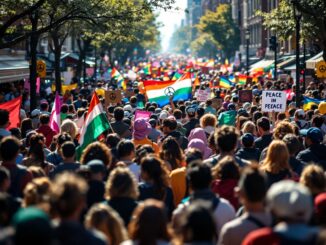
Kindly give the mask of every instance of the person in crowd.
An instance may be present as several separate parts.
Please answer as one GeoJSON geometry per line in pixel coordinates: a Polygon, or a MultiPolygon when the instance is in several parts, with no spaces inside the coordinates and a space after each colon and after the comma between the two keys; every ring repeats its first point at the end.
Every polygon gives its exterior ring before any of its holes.
{"type": "Polygon", "coordinates": [[[294,114],[294,123],[298,126],[300,130],[303,129],[308,129],[310,126],[309,122],[306,119],[306,115],[303,109],[297,109],[294,114]]]}
{"type": "Polygon", "coordinates": [[[248,121],[244,123],[241,130],[242,134],[246,134],[248,133],[254,136],[255,138],[257,134],[256,132],[256,128],[255,124],[251,121],[248,121]]]}
{"type": "Polygon", "coordinates": [[[168,227],[168,218],[166,214],[165,209],[163,202],[157,200],[149,199],[135,209],[133,216],[133,220],[129,223],[128,230],[129,236],[131,240],[127,240],[120,245],[152,244],[163,245],[169,245],[172,238],[172,235],[168,227]]]}
{"type": "Polygon", "coordinates": [[[46,114],[42,114],[40,117],[40,125],[38,129],[37,130],[36,129],[37,133],[43,134],[43,135],[45,138],[45,144],[48,148],[52,142],[53,137],[56,135],[55,130],[54,132],[50,126],[49,127],[50,120],[50,116],[46,114]]]}
{"type": "Polygon", "coordinates": [[[279,140],[273,140],[269,146],[267,152],[266,158],[263,161],[261,165],[261,170],[266,174],[268,186],[270,186],[275,183],[284,179],[290,179],[294,176],[289,164],[289,153],[285,143],[283,141],[279,140]]]}
{"type": "Polygon", "coordinates": [[[157,143],[159,139],[162,135],[162,132],[161,131],[157,129],[158,123],[156,119],[152,118],[149,121],[150,124],[152,128],[151,131],[148,136],[149,139],[154,142],[157,143]]]}
{"type": "Polygon", "coordinates": [[[178,143],[173,137],[169,136],[163,142],[160,148],[160,152],[159,155],[161,159],[165,162],[169,170],[174,170],[183,166],[184,164],[184,157],[183,152],[178,143]]]}
{"type": "Polygon", "coordinates": [[[23,191],[26,186],[32,179],[32,175],[25,166],[16,164],[16,159],[20,149],[20,142],[14,137],[9,136],[1,139],[0,150],[0,156],[2,160],[1,166],[7,169],[10,173],[10,186],[8,192],[10,194],[14,197],[23,197],[23,191]]]}
{"type": "Polygon", "coordinates": [[[248,233],[255,230],[259,229],[263,227],[270,227],[272,224],[272,217],[270,213],[266,210],[264,202],[267,189],[267,183],[265,175],[256,165],[250,165],[244,169],[238,183],[238,186],[236,187],[236,191],[240,201],[244,208],[242,215],[231,221],[225,224],[222,228],[219,238],[218,244],[223,245],[240,245],[248,233]]]}
{"type": "Polygon", "coordinates": [[[256,147],[255,149],[254,136],[250,133],[246,133],[241,136],[241,145],[242,147],[237,151],[236,156],[240,158],[249,161],[259,162],[260,153],[258,149],[256,147]]]}
{"type": "Polygon", "coordinates": [[[71,141],[67,141],[61,145],[61,152],[63,160],[63,161],[56,166],[55,167],[50,173],[51,178],[53,178],[57,175],[64,172],[75,172],[80,168],[80,164],[76,162],[76,152],[74,143],[71,141]]]}
{"type": "Polygon", "coordinates": [[[1,138],[12,135],[11,134],[9,130],[7,130],[7,129],[10,124],[9,117],[9,112],[7,110],[1,109],[0,110],[0,136],[1,138]]]}
{"type": "Polygon", "coordinates": [[[21,135],[23,139],[25,139],[27,135],[27,133],[33,130],[32,120],[29,118],[25,118],[25,119],[21,121],[21,135]]]}
{"type": "MultiPolygon", "coordinates": [[[[184,136],[183,136],[176,130],[177,128],[177,123],[175,119],[170,117],[165,119],[164,119],[162,123],[162,131],[164,136],[160,139],[159,145],[162,144],[167,137],[172,136],[178,143],[180,147],[184,150],[187,148],[188,143],[188,139],[184,136]]],[[[190,131],[189,132],[190,134],[190,131]]]]}
{"type": "Polygon", "coordinates": [[[154,155],[150,155],[143,158],[141,162],[141,176],[142,182],[138,185],[140,195],[139,196],[140,201],[153,198],[164,202],[166,207],[169,214],[172,214],[174,207],[173,193],[169,183],[169,173],[165,164],[159,158],[154,155]]]}
{"type": "Polygon", "coordinates": [[[104,143],[98,142],[94,142],[92,143],[86,147],[81,156],[80,161],[81,164],[85,165],[89,162],[96,159],[99,160],[101,160],[103,162],[107,169],[110,169],[111,165],[111,161],[112,157],[110,151],[110,150],[104,143]]]}
{"type": "Polygon", "coordinates": [[[182,244],[199,244],[212,245],[216,244],[217,239],[216,230],[216,226],[215,221],[210,208],[209,204],[202,201],[195,201],[189,206],[188,206],[180,221],[180,234],[181,240],[180,238],[182,244]]]}
{"type": "Polygon", "coordinates": [[[205,162],[211,164],[209,165],[213,166],[217,165],[222,158],[226,156],[230,156],[235,158],[235,160],[239,166],[239,167],[243,167],[249,164],[249,162],[236,156],[235,155],[236,150],[238,142],[238,138],[239,136],[234,126],[226,126],[224,125],[216,130],[214,136],[215,141],[216,145],[216,150],[219,151],[219,154],[206,160],[205,162]]]}
{"type": "Polygon", "coordinates": [[[127,124],[123,122],[124,115],[124,111],[123,108],[119,107],[116,107],[114,110],[114,119],[115,121],[111,123],[111,125],[113,132],[117,133],[121,138],[125,138],[130,139],[132,135],[128,125],[127,124]]]}
{"type": "Polygon", "coordinates": [[[319,166],[314,164],[310,164],[304,168],[302,173],[300,177],[300,183],[307,187],[314,198],[318,195],[324,192],[326,192],[326,176],[324,170],[319,166]]]}
{"type": "Polygon", "coordinates": [[[233,126],[235,126],[236,120],[236,113],[237,115],[236,107],[234,103],[229,103],[227,106],[227,110],[223,112],[220,113],[218,117],[218,124],[220,127],[224,125],[233,126]]]}
{"type": "Polygon", "coordinates": [[[111,166],[114,167],[118,161],[118,157],[117,146],[121,139],[120,138],[117,133],[112,133],[114,134],[108,134],[106,138],[106,144],[110,150],[112,158],[111,166]]]}
{"type": "Polygon", "coordinates": [[[296,135],[292,134],[287,134],[283,139],[288,149],[290,157],[289,159],[289,163],[292,170],[299,176],[300,176],[305,166],[305,164],[296,158],[297,153],[299,152],[302,147],[302,145],[299,139],[296,135]]]}
{"type": "Polygon", "coordinates": [[[290,180],[283,180],[273,185],[268,191],[266,201],[267,205],[274,217],[276,224],[273,228],[269,227],[263,228],[253,231],[246,236],[242,243],[244,245],[267,244],[315,244],[319,230],[317,227],[312,227],[308,225],[313,213],[313,204],[311,200],[311,194],[307,188],[290,180]]]}
{"type": "Polygon", "coordinates": [[[186,136],[188,137],[192,129],[193,129],[199,126],[199,121],[196,117],[196,108],[194,106],[190,106],[186,108],[186,112],[189,119],[190,120],[183,125],[183,126],[186,130],[186,136]]]}
{"type": "Polygon", "coordinates": [[[209,136],[209,135],[215,131],[217,124],[217,119],[215,115],[217,113],[212,114],[208,113],[210,114],[205,114],[200,120],[200,127],[205,131],[207,139],[209,136]]]}
{"type": "Polygon", "coordinates": [[[265,117],[261,117],[263,118],[258,119],[257,124],[258,135],[261,136],[255,140],[255,147],[259,149],[260,152],[262,152],[265,148],[269,146],[269,145],[272,141],[272,135],[270,131],[271,129],[271,124],[269,119],[265,117]]]}
{"type": "Polygon", "coordinates": [[[235,211],[231,204],[226,200],[215,195],[210,189],[212,180],[212,176],[211,169],[210,165],[200,162],[195,161],[190,164],[187,169],[187,177],[189,192],[189,196],[185,199],[182,202],[176,209],[173,214],[173,225],[175,229],[179,229],[181,220],[182,213],[185,212],[187,206],[191,205],[192,201],[205,201],[209,202],[214,214],[214,219],[216,223],[216,234],[220,234],[219,233],[221,229],[224,224],[234,219],[235,215],[235,211]]]}
{"type": "Polygon", "coordinates": [[[54,141],[56,145],[56,147],[55,151],[50,153],[46,158],[46,161],[56,166],[60,164],[63,160],[62,157],[62,153],[61,148],[63,144],[64,143],[68,141],[72,141],[72,139],[69,134],[65,133],[61,133],[63,134],[60,134],[56,137],[54,137],[54,141]]]}
{"type": "Polygon", "coordinates": [[[132,141],[130,140],[121,140],[118,144],[117,149],[118,151],[119,161],[125,164],[135,176],[138,181],[140,180],[140,166],[136,163],[134,162],[135,154],[135,147],[132,141]]]}
{"type": "Polygon", "coordinates": [[[212,105],[213,103],[211,99],[208,99],[205,104],[206,104],[205,109],[205,114],[209,114],[216,115],[216,110],[212,105]]]}
{"type": "Polygon", "coordinates": [[[50,200],[53,211],[58,218],[58,223],[55,229],[55,235],[60,244],[76,244],[82,245],[84,244],[105,245],[106,241],[103,237],[87,229],[79,222],[81,213],[82,213],[86,204],[87,189],[88,189],[87,183],[81,178],[71,173],[64,173],[58,176],[54,181],[50,200]]]}
{"type": "Polygon", "coordinates": [[[238,210],[239,206],[238,199],[235,194],[235,188],[237,185],[240,175],[239,168],[233,157],[227,156],[220,160],[219,164],[215,166],[212,170],[213,181],[211,187],[213,192],[217,194],[221,197],[227,200],[231,203],[235,210],[238,210]]]}
{"type": "Polygon", "coordinates": [[[152,129],[151,125],[149,123],[146,119],[142,118],[139,118],[134,121],[132,136],[132,141],[136,147],[139,145],[151,145],[157,155],[159,152],[159,148],[157,144],[149,139],[148,136],[152,129]]]}
{"type": "Polygon", "coordinates": [[[126,228],[131,221],[133,211],[138,205],[137,201],[139,194],[137,183],[137,181],[133,173],[127,168],[119,166],[113,170],[110,174],[106,184],[105,191],[105,199],[106,199],[105,203],[116,211],[122,219],[126,228]]]}
{"type": "Polygon", "coordinates": [[[73,142],[78,146],[78,140],[77,142],[76,137],[78,133],[78,128],[75,122],[69,119],[66,119],[62,122],[61,127],[61,133],[65,133],[69,134],[73,142]]]}
{"type": "Polygon", "coordinates": [[[85,227],[90,230],[96,230],[102,232],[105,236],[107,240],[109,245],[119,245],[128,239],[127,231],[124,225],[122,220],[117,212],[108,206],[103,204],[95,204],[88,212],[85,219],[85,227]]]}
{"type": "Polygon", "coordinates": [[[298,153],[297,155],[297,159],[307,164],[311,163],[315,163],[321,165],[325,171],[326,169],[326,145],[322,143],[323,141],[323,136],[321,130],[318,128],[312,127],[307,130],[304,130],[300,131],[301,135],[305,136],[304,137],[304,144],[306,148],[298,153]]]}

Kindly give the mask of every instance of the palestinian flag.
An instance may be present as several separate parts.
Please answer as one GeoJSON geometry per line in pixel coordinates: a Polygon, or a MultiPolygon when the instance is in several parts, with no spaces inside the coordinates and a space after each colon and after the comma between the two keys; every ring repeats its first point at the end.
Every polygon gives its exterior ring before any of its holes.
{"type": "Polygon", "coordinates": [[[123,77],[116,68],[113,68],[111,72],[111,77],[117,81],[118,88],[123,88],[125,91],[126,87],[125,82],[123,77]]]}
{"type": "Polygon", "coordinates": [[[79,143],[80,145],[77,149],[77,156],[81,157],[80,156],[83,151],[88,145],[97,140],[97,139],[102,133],[110,128],[110,125],[105,112],[103,109],[102,105],[97,96],[95,92],[94,91],[90,104],[85,120],[84,124],[80,131],[79,143]]]}

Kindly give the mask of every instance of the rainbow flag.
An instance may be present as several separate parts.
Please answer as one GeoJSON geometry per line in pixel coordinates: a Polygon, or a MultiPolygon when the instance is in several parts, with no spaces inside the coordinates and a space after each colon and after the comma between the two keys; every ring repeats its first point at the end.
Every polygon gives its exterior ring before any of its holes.
{"type": "Polygon", "coordinates": [[[219,86],[223,88],[227,88],[228,89],[235,86],[235,84],[233,83],[228,79],[226,77],[220,76],[219,86]]]}
{"type": "Polygon", "coordinates": [[[243,85],[245,85],[247,81],[247,76],[242,74],[241,73],[238,77],[238,84],[243,85]]]}
{"type": "Polygon", "coordinates": [[[177,72],[175,72],[173,76],[172,80],[175,81],[181,78],[182,76],[183,75],[177,72]]]}
{"type": "Polygon", "coordinates": [[[119,88],[123,88],[124,91],[126,89],[126,85],[123,77],[116,68],[113,68],[111,72],[111,77],[115,79],[116,81],[117,79],[117,84],[119,88]]]}
{"type": "Polygon", "coordinates": [[[228,79],[232,82],[235,83],[236,83],[236,79],[235,79],[234,75],[229,75],[228,79]]]}
{"type": "Polygon", "coordinates": [[[191,76],[190,72],[184,74],[181,78],[176,81],[151,81],[153,80],[143,82],[147,97],[150,102],[155,102],[161,107],[165,106],[165,105],[169,104],[169,99],[173,94],[173,101],[183,100],[187,100],[191,98],[192,94],[192,87],[191,76]]]}
{"type": "Polygon", "coordinates": [[[310,110],[312,105],[314,105],[318,106],[319,104],[320,103],[324,101],[326,101],[326,100],[320,100],[307,97],[304,96],[304,103],[303,108],[306,112],[306,110],[310,110]]]}

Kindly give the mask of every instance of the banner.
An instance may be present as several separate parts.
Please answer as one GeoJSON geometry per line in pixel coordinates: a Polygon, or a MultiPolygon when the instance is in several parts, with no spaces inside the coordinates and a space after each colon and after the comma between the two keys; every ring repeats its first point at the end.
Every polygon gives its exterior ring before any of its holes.
{"type": "Polygon", "coordinates": [[[9,120],[10,124],[9,124],[7,129],[16,128],[16,127],[20,127],[20,109],[22,101],[22,97],[21,96],[14,99],[4,103],[0,104],[0,109],[7,110],[9,113],[9,120]]]}
{"type": "Polygon", "coordinates": [[[263,91],[262,94],[262,111],[267,112],[285,112],[286,108],[286,93],[282,91],[263,91]]]}

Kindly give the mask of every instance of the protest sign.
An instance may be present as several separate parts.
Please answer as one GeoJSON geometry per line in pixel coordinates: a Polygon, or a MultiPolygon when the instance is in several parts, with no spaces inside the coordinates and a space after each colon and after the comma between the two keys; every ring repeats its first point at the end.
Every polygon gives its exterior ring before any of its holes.
{"type": "Polygon", "coordinates": [[[139,110],[136,110],[135,112],[135,116],[134,120],[139,119],[137,118],[142,118],[148,120],[150,119],[151,113],[151,112],[139,110]]]}
{"type": "Polygon", "coordinates": [[[286,108],[286,93],[282,91],[263,91],[262,96],[262,111],[267,112],[285,112],[286,108]]]}
{"type": "Polygon", "coordinates": [[[242,103],[248,102],[252,102],[252,91],[250,90],[240,90],[239,93],[239,102],[242,103]]]}
{"type": "Polygon", "coordinates": [[[122,99],[121,90],[111,90],[109,91],[105,91],[105,101],[106,105],[112,104],[116,104],[121,102],[122,99]]]}
{"type": "Polygon", "coordinates": [[[204,102],[208,100],[209,98],[210,100],[210,96],[211,92],[206,90],[200,90],[202,89],[198,90],[197,97],[196,95],[197,101],[204,102]]]}

